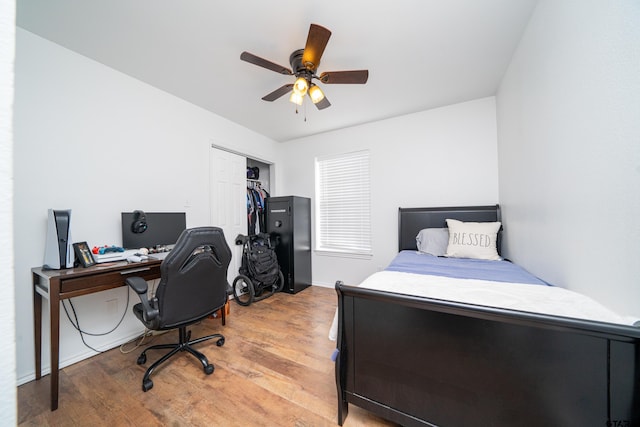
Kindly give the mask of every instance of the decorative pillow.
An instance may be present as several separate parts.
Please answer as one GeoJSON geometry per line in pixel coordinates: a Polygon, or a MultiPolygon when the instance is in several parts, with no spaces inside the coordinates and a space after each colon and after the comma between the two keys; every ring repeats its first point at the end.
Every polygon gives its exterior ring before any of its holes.
{"type": "Polygon", "coordinates": [[[444,256],[448,246],[449,240],[449,232],[447,228],[428,228],[420,231],[416,237],[416,241],[417,247],[420,252],[437,256],[444,256]]]}
{"type": "Polygon", "coordinates": [[[449,240],[445,256],[457,258],[469,258],[489,260],[501,260],[502,258],[498,255],[497,248],[497,235],[501,226],[501,222],[463,222],[452,219],[446,219],[449,230],[449,240]]]}

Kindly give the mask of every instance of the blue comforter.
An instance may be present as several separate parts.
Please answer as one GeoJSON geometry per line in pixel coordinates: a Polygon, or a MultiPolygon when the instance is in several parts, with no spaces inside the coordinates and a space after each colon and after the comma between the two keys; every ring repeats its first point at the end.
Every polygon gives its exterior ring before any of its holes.
{"type": "Polygon", "coordinates": [[[385,270],[414,273],[465,279],[473,279],[502,282],[532,284],[550,286],[551,285],[534,276],[521,267],[508,261],[495,261],[459,258],[438,257],[414,251],[406,250],[399,253],[385,270]]]}

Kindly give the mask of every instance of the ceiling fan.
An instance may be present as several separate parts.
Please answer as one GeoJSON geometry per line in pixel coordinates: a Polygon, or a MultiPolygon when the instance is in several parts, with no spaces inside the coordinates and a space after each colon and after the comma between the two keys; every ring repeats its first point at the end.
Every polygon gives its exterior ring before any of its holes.
{"type": "Polygon", "coordinates": [[[261,98],[271,102],[290,92],[290,101],[298,105],[302,105],[304,97],[307,93],[314,104],[320,110],[327,108],[331,105],[320,88],[313,80],[317,80],[325,84],[365,84],[368,79],[368,70],[334,71],[322,72],[318,77],[317,72],[321,57],[331,35],[331,31],[319,25],[311,24],[304,49],[298,49],[291,54],[289,60],[291,69],[277,64],[247,52],[242,52],[240,59],[258,66],[286,75],[292,75],[297,78],[294,83],[288,83],[261,98]]]}

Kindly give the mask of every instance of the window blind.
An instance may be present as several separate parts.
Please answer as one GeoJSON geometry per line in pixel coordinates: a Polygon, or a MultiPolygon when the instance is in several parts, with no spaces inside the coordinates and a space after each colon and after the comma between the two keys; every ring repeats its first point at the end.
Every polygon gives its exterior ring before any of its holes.
{"type": "Polygon", "coordinates": [[[360,151],[351,153],[316,158],[316,250],[359,254],[371,254],[370,175],[369,151],[360,151]]]}

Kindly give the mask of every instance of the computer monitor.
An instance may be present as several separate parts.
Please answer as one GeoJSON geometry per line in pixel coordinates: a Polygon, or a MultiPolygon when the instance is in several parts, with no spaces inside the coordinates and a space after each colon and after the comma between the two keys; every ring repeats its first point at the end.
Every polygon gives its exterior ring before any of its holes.
{"type": "Polygon", "coordinates": [[[160,246],[166,246],[175,244],[179,236],[186,228],[186,214],[183,212],[148,212],[144,213],[146,225],[146,229],[140,233],[141,227],[132,227],[139,215],[134,212],[121,212],[122,224],[122,234],[123,248],[128,249],[153,248],[160,246]]]}

